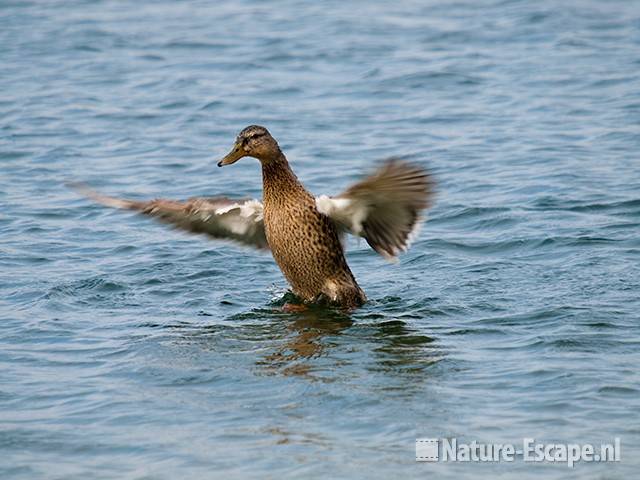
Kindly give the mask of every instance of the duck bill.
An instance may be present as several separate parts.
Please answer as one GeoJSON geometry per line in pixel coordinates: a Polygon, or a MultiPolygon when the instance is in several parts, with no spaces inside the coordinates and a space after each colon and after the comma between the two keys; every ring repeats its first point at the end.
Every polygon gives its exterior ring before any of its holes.
{"type": "Polygon", "coordinates": [[[240,146],[241,145],[236,144],[230,152],[216,164],[220,167],[233,164],[241,158],[245,156],[243,151],[240,146]]]}

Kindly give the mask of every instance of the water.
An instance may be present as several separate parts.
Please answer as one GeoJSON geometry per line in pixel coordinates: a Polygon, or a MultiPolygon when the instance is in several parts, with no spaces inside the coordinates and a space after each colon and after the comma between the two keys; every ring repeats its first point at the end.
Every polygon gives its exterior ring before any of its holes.
{"type": "Polygon", "coordinates": [[[125,1],[3,1],[0,5],[0,205],[0,477],[4,479],[154,478],[425,478],[632,478],[640,466],[640,326],[640,167],[640,5],[636,2],[473,1],[387,2],[141,2],[125,1]],[[323,309],[287,314],[280,312],[287,285],[269,255],[172,231],[152,221],[92,204],[64,187],[65,180],[81,180],[106,193],[137,198],[218,195],[261,197],[258,162],[248,159],[224,170],[214,166],[241,128],[252,123],[265,124],[279,141],[300,177],[314,193],[337,193],[387,155],[405,155],[430,167],[438,181],[438,200],[418,240],[397,265],[388,265],[362,243],[352,242],[347,258],[371,301],[351,314],[323,309]],[[459,441],[520,442],[524,436],[547,442],[600,443],[622,438],[622,462],[614,464],[579,464],[573,472],[563,465],[415,463],[414,440],[418,437],[457,437],[459,441]]]}

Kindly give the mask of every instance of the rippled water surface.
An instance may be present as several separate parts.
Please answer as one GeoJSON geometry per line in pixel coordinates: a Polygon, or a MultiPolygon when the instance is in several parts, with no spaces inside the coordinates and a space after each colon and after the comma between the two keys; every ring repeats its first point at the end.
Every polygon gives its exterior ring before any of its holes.
{"type": "Polygon", "coordinates": [[[0,6],[0,315],[0,477],[4,479],[175,478],[537,478],[633,478],[640,467],[640,236],[640,4],[632,1],[295,2],[1,1],[0,6]],[[298,175],[314,193],[335,194],[388,155],[404,155],[431,168],[438,182],[438,199],[413,249],[395,265],[387,264],[363,243],[351,243],[348,260],[371,301],[353,314],[317,308],[301,313],[282,313],[287,285],[269,255],[172,231],[147,219],[95,205],[64,187],[65,180],[83,180],[103,192],[136,198],[220,195],[261,197],[260,167],[250,159],[220,171],[213,163],[228,149],[240,128],[255,123],[266,125],[281,144],[298,175]],[[621,437],[622,461],[616,464],[580,464],[572,472],[564,465],[415,463],[414,439],[418,437],[456,437],[460,440],[505,443],[532,437],[547,442],[601,443],[621,437]]]}

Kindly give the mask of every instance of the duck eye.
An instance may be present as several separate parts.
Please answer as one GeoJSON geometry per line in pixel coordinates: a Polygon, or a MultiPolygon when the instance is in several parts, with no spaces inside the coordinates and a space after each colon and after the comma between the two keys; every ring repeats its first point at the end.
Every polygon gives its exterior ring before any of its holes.
{"type": "Polygon", "coordinates": [[[255,133],[251,135],[246,137],[244,137],[242,138],[241,145],[244,147],[246,147],[249,142],[250,141],[254,140],[257,138],[265,135],[265,133],[255,133]]]}

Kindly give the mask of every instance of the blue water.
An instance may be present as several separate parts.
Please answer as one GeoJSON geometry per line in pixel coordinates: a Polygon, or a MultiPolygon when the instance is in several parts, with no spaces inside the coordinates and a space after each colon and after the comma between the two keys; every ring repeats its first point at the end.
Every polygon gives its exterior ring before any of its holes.
{"type": "Polygon", "coordinates": [[[631,1],[531,2],[513,0],[400,2],[202,1],[4,1],[0,10],[0,479],[352,478],[538,478],[629,479],[640,469],[640,30],[640,3],[631,1]],[[438,199],[414,247],[395,265],[387,264],[363,243],[351,243],[347,259],[371,301],[352,314],[324,309],[281,313],[287,285],[269,255],[173,231],[148,219],[94,205],[63,186],[67,180],[81,180],[106,193],[137,198],[223,195],[260,198],[259,163],[248,159],[224,170],[214,167],[241,128],[256,123],[269,127],[300,177],[315,194],[339,192],[384,157],[401,154],[429,167],[438,181],[438,199]],[[414,440],[421,437],[456,437],[460,441],[519,443],[526,436],[545,442],[599,443],[621,438],[622,462],[576,466],[515,462],[507,464],[415,463],[414,440]]]}

